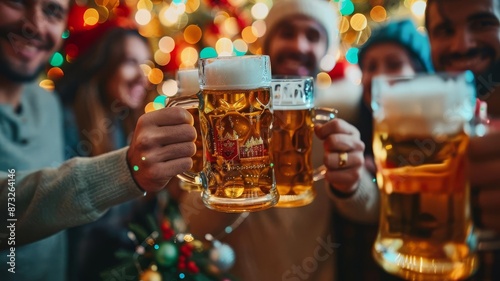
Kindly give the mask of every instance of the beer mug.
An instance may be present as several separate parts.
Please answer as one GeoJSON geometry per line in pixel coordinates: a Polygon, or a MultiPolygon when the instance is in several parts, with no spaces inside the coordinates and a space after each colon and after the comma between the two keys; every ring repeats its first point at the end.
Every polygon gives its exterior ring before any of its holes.
{"type": "Polygon", "coordinates": [[[272,80],[273,108],[274,117],[271,144],[271,149],[275,166],[276,183],[280,199],[275,207],[297,207],[309,204],[314,200],[316,193],[313,186],[313,182],[324,178],[325,166],[314,169],[312,165],[312,146],[314,125],[323,123],[335,118],[337,112],[334,108],[314,108],[314,81],[312,77],[282,77],[274,76],[272,80]]]}
{"type": "Polygon", "coordinates": [[[374,123],[373,148],[377,169],[377,180],[381,195],[381,210],[379,230],[373,249],[374,258],[387,272],[413,280],[455,280],[464,279],[474,273],[478,265],[476,257],[477,243],[470,213],[467,153],[475,104],[475,93],[472,73],[466,72],[458,74],[419,75],[412,77],[378,77],[373,80],[372,95],[372,104],[374,123]]]}
{"type": "MultiPolygon", "coordinates": [[[[178,106],[185,108],[193,116],[194,122],[193,126],[195,127],[197,134],[195,142],[196,148],[196,153],[192,158],[193,162],[193,166],[190,171],[194,173],[201,172],[203,167],[203,151],[202,140],[199,121],[199,112],[198,108],[199,104],[199,100],[197,94],[200,91],[198,69],[179,69],[176,75],[176,79],[178,87],[178,90],[175,96],[168,98],[166,105],[167,107],[178,106]]],[[[188,181],[183,180],[183,175],[181,174],[176,176],[181,179],[180,184],[181,189],[188,191],[201,191],[202,189],[201,185],[189,183],[188,181]]]]}
{"type": "Polygon", "coordinates": [[[201,59],[199,63],[200,86],[199,99],[199,115],[204,155],[202,172],[195,174],[188,174],[191,183],[201,184],[203,189],[202,194],[202,200],[208,208],[224,212],[239,212],[263,210],[273,206],[278,202],[279,196],[276,188],[273,164],[271,160],[269,142],[273,117],[271,110],[271,74],[269,56],[241,56],[239,57],[224,57],[201,59]]]}

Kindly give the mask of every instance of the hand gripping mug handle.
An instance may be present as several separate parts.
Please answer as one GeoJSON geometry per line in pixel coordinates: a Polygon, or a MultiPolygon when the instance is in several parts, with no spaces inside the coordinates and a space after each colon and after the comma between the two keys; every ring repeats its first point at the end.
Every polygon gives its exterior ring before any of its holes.
{"type": "MultiPolygon", "coordinates": [[[[312,120],[315,125],[317,124],[322,125],[332,120],[337,116],[338,112],[339,111],[333,108],[321,107],[316,107],[314,108],[313,109],[313,118],[312,120]]],[[[313,170],[313,181],[316,182],[321,180],[325,178],[325,176],[327,169],[325,165],[324,164],[313,170]]]]}

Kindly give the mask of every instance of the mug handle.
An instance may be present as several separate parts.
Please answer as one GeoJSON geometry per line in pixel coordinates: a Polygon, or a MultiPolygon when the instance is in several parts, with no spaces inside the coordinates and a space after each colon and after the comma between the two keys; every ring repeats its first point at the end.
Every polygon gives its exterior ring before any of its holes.
{"type": "MultiPolygon", "coordinates": [[[[337,116],[338,112],[339,111],[333,108],[323,107],[316,107],[314,108],[313,109],[313,118],[312,120],[314,124],[317,124],[322,125],[332,120],[337,116]]],[[[322,165],[313,170],[313,182],[316,182],[321,180],[325,178],[325,176],[327,169],[325,165],[322,165]]]]}

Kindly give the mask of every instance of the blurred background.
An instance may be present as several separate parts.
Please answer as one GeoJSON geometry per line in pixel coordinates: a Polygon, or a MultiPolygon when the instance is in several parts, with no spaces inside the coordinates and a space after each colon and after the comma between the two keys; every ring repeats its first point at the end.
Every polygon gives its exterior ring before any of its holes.
{"type": "MultiPolygon", "coordinates": [[[[76,0],[69,16],[68,29],[63,36],[68,40],[63,48],[52,57],[50,66],[39,84],[44,88],[53,90],[54,81],[64,75],[61,66],[77,56],[80,48],[84,48],[85,40],[71,40],[72,35],[84,30],[94,29],[109,22],[125,19],[138,26],[140,33],[149,39],[153,50],[153,60],[141,66],[151,85],[150,91],[153,98],[158,95],[170,96],[176,94],[175,71],[181,68],[195,67],[199,58],[233,55],[261,54],[260,38],[266,31],[264,20],[273,4],[273,0],[91,0],[76,0]]],[[[357,101],[361,74],[357,67],[359,47],[363,45],[371,35],[372,28],[391,20],[406,17],[412,17],[424,33],[423,21],[426,0],[330,0],[337,3],[341,16],[339,24],[341,47],[338,53],[324,58],[321,65],[323,71],[316,76],[318,88],[327,90],[336,83],[336,91],[322,91],[317,97],[319,104],[337,100],[333,95],[337,94],[344,101],[350,103],[349,99],[357,101]]]]}

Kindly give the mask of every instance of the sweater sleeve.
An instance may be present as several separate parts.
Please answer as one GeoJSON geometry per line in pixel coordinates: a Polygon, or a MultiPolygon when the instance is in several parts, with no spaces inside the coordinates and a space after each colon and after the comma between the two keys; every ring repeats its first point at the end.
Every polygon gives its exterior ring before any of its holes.
{"type": "Polygon", "coordinates": [[[333,201],[336,208],[343,216],[357,222],[371,224],[377,222],[379,218],[380,200],[379,192],[376,184],[373,180],[373,176],[364,168],[362,171],[360,182],[358,187],[354,194],[346,198],[342,198],[337,196],[331,191],[331,187],[328,187],[328,194],[333,201]]]}
{"type": "MultiPolygon", "coordinates": [[[[91,158],[74,158],[64,163],[58,169],[44,169],[30,172],[9,170],[0,172],[0,224],[15,225],[15,245],[21,245],[41,239],[66,228],[91,222],[103,215],[109,207],[139,197],[144,194],[135,183],[126,162],[126,155],[127,147],[119,150],[91,158]]],[[[7,240],[1,239],[0,248],[7,248],[7,240]]],[[[10,235],[13,229],[9,229],[10,235]]],[[[6,229],[5,225],[2,230],[6,229]]]]}

